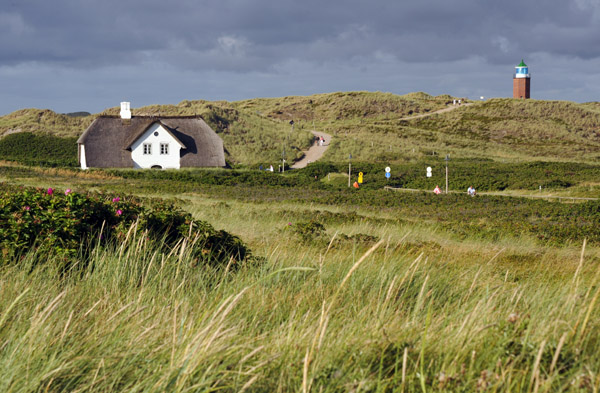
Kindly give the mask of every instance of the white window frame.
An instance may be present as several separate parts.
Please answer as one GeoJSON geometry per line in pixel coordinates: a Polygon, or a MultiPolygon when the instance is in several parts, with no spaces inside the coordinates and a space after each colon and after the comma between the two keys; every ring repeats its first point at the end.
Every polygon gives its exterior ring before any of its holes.
{"type": "Polygon", "coordinates": [[[169,143],[167,142],[164,142],[160,143],[160,155],[169,155],[169,143]]]}
{"type": "Polygon", "coordinates": [[[143,143],[143,155],[152,155],[152,144],[150,143],[143,143]]]}

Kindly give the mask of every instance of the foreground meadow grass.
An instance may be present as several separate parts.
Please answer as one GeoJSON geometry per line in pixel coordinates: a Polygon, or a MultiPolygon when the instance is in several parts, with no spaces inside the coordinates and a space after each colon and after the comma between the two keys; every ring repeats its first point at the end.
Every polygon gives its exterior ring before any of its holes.
{"type": "Polygon", "coordinates": [[[18,262],[5,264],[0,270],[0,390],[8,392],[115,391],[275,391],[284,392],[373,391],[597,391],[600,386],[600,321],[598,307],[600,276],[598,249],[577,245],[560,248],[537,247],[528,240],[491,242],[460,240],[431,228],[404,224],[381,226],[376,216],[328,225],[326,237],[303,243],[286,227],[285,221],[301,218],[324,207],[225,202],[190,196],[187,207],[196,216],[233,231],[249,242],[259,259],[236,272],[197,265],[184,244],[165,254],[142,237],[94,252],[91,267],[62,272],[56,257],[31,253],[18,262]],[[367,242],[335,239],[358,233],[369,233],[382,240],[367,242]],[[34,268],[41,259],[47,263],[34,268]]]}
{"type": "MultiPolygon", "coordinates": [[[[402,198],[394,206],[292,200],[300,188],[231,188],[230,192],[198,186],[195,192],[170,194],[167,182],[161,197],[174,197],[195,217],[242,237],[257,258],[237,271],[198,265],[186,243],[169,250],[142,237],[91,252],[89,267],[81,262],[65,273],[61,257],[36,252],[1,262],[0,280],[0,392],[102,392],[275,391],[279,392],[546,391],[596,392],[600,387],[600,253],[596,245],[573,240],[558,246],[546,246],[530,234],[491,236],[451,231],[452,226],[421,215],[402,198]],[[324,223],[324,231],[303,240],[296,225],[318,219],[324,223]]],[[[44,177],[27,177],[18,181],[38,185],[91,187],[91,181],[103,190],[128,188],[143,195],[143,182],[115,179],[101,173],[88,173],[81,179],[56,172],[44,177]]],[[[419,205],[440,214],[456,205],[419,205]]],[[[476,218],[499,226],[499,216],[476,218]]]]}

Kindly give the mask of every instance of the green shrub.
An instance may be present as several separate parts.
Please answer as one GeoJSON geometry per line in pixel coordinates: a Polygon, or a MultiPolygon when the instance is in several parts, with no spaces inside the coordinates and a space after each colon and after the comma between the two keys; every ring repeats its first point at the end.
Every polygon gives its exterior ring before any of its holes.
{"type": "Polygon", "coordinates": [[[305,168],[303,169],[301,173],[306,176],[310,178],[314,178],[315,176],[319,179],[325,176],[330,173],[339,171],[338,166],[330,162],[326,162],[318,161],[319,162],[314,162],[310,164],[305,168]]]}
{"type": "Polygon", "coordinates": [[[64,138],[45,134],[36,134],[29,132],[20,132],[8,135],[0,139],[0,156],[4,159],[18,162],[27,165],[33,165],[54,167],[58,166],[75,167],[78,165],[77,158],[77,138],[73,137],[68,137],[64,138]]]}
{"type": "Polygon", "coordinates": [[[160,200],[150,202],[149,208],[142,205],[140,200],[132,197],[122,197],[93,193],[81,193],[68,190],[58,192],[50,188],[48,190],[0,185],[0,249],[5,260],[34,248],[43,249],[68,257],[87,254],[90,250],[84,245],[105,244],[123,240],[134,223],[137,231],[168,249],[186,237],[197,246],[193,253],[194,257],[216,266],[234,261],[242,262],[250,256],[250,251],[240,239],[224,231],[217,231],[207,222],[193,220],[190,214],[183,211],[172,203],[160,200]]]}
{"type": "Polygon", "coordinates": [[[325,236],[325,229],[324,225],[317,221],[312,220],[310,221],[298,222],[292,225],[291,225],[293,233],[300,237],[303,242],[309,242],[317,240],[325,236]]]}

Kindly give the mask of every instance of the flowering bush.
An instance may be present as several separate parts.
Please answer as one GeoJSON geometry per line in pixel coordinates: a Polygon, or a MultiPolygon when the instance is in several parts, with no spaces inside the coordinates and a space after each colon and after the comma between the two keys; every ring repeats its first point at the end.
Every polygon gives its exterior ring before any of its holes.
{"type": "Polygon", "coordinates": [[[137,222],[137,231],[142,232],[149,238],[159,241],[166,247],[172,246],[183,237],[201,238],[195,243],[200,246],[195,255],[206,259],[213,263],[228,262],[232,258],[237,261],[242,261],[251,254],[244,243],[238,238],[224,231],[217,231],[208,223],[200,221],[193,221],[191,215],[171,203],[160,200],[151,202],[149,208],[143,206],[138,199],[131,197],[124,198],[109,196],[97,193],[81,193],[68,190],[63,193],[56,192],[51,188],[46,190],[30,188],[8,186],[0,184],[0,251],[4,259],[34,248],[41,248],[66,256],[74,256],[90,247],[84,247],[97,241],[103,244],[123,238],[133,223],[137,222]]]}

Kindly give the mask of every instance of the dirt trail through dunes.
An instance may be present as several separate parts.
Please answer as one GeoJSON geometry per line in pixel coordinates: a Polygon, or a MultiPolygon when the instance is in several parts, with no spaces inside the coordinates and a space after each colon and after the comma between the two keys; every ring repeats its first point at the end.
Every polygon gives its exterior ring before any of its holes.
{"type": "Polygon", "coordinates": [[[435,111],[417,115],[405,117],[398,119],[399,120],[410,120],[425,117],[430,116],[441,113],[447,112],[464,107],[471,105],[473,104],[471,103],[464,103],[466,104],[456,105],[452,105],[446,108],[435,111]]]}
{"type": "Polygon", "coordinates": [[[318,138],[323,137],[325,141],[321,147],[316,140],[311,147],[303,153],[305,154],[303,158],[293,164],[290,168],[296,169],[300,169],[306,167],[310,163],[319,160],[327,149],[328,148],[332,138],[332,136],[326,133],[317,131],[310,131],[318,138]]]}
{"type": "MultiPolygon", "coordinates": [[[[296,169],[300,169],[306,167],[309,163],[314,162],[320,159],[329,146],[332,136],[326,133],[318,131],[311,131],[317,138],[322,136],[326,142],[321,146],[315,141],[313,144],[308,150],[304,152],[304,157],[292,165],[291,168],[296,169]]],[[[471,102],[459,105],[454,105],[432,112],[411,116],[401,118],[398,120],[408,120],[420,118],[451,111],[463,107],[471,105],[471,102]]]]}

